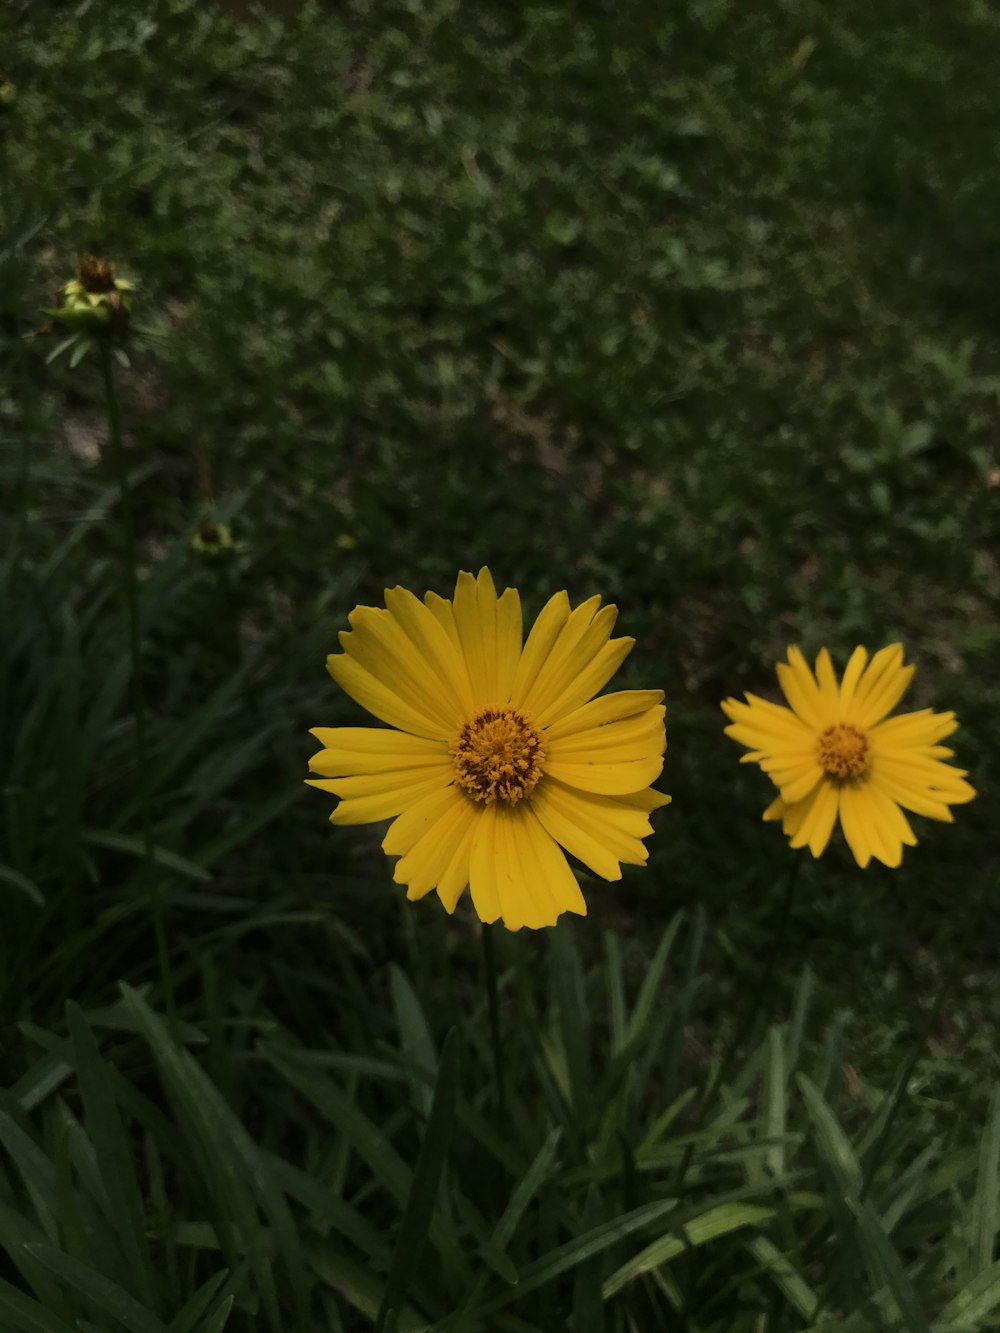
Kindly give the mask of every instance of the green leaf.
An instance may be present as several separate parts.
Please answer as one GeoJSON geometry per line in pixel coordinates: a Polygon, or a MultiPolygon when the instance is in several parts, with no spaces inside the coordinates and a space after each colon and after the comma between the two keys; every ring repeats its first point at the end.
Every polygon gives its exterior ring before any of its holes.
{"type": "Polygon", "coordinates": [[[862,1176],[861,1169],[851,1145],[822,1094],[813,1082],[805,1074],[799,1074],[797,1078],[821,1157],[830,1169],[844,1198],[856,1197],[861,1190],[862,1176]]]}
{"type": "Polygon", "coordinates": [[[941,1326],[954,1322],[965,1328],[977,1328],[1000,1304],[1000,1261],[996,1261],[981,1272],[957,1293],[941,1311],[933,1327],[937,1333],[941,1326]]]}
{"type": "MultiPolygon", "coordinates": [[[[574,1333],[605,1333],[604,1308],[601,1286],[601,1264],[599,1255],[577,1265],[574,1280],[572,1328],[574,1333]]],[[[593,1187],[588,1195],[584,1210],[583,1222],[587,1228],[594,1229],[601,1224],[602,1210],[599,1195],[593,1187]]]]}
{"type": "Polygon", "coordinates": [[[88,1265],[46,1244],[32,1244],[27,1247],[30,1253],[49,1268],[57,1277],[99,1307],[103,1313],[117,1320],[131,1333],[169,1333],[168,1327],[146,1309],[125,1290],[88,1265]]]}
{"type": "Polygon", "coordinates": [[[803,1318],[809,1319],[820,1306],[820,1299],[816,1292],[809,1286],[796,1270],[787,1255],[782,1253],[765,1235],[758,1235],[746,1243],[747,1249],[769,1274],[789,1301],[803,1318]]]}
{"type": "Polygon", "coordinates": [[[1000,1202],[1000,1087],[994,1087],[990,1098],[986,1124],[981,1139],[976,1190],[972,1206],[973,1256],[974,1272],[982,1271],[992,1265],[994,1259],[1000,1202]]]}
{"type": "MultiPolygon", "coordinates": [[[[146,849],[142,839],[108,830],[85,829],[82,834],[83,842],[131,855],[139,861],[145,857],[146,849]]],[[[173,870],[182,875],[204,883],[212,881],[212,875],[202,867],[163,847],[153,845],[151,852],[153,861],[164,868],[173,870]]]]}
{"type": "Polygon", "coordinates": [[[17,889],[35,905],[41,907],[45,906],[45,899],[40,889],[31,879],[10,867],[5,865],[0,865],[0,881],[8,883],[17,889]]]}
{"type": "Polygon", "coordinates": [[[492,1234],[491,1243],[501,1252],[506,1250],[525,1211],[538,1191],[548,1178],[552,1170],[562,1133],[559,1128],[555,1128],[550,1133],[527,1171],[513,1191],[507,1205],[492,1234]]]}
{"type": "Polygon", "coordinates": [[[157,1289],[146,1237],[145,1211],[134,1168],[131,1146],[126,1135],[107,1071],[93,1036],[78,1006],[70,1002],[67,1007],[67,1018],[84,1109],[86,1130],[94,1147],[101,1183],[110,1207],[108,1221],[116,1232],[126,1266],[136,1284],[134,1292],[150,1305],[157,1304],[157,1289]]]}
{"type": "Polygon", "coordinates": [[[402,1048],[407,1059],[414,1105],[423,1119],[429,1115],[433,1096],[432,1085],[437,1064],[437,1057],[427,1021],[419,1001],[409,981],[399,967],[394,964],[389,969],[390,991],[400,1033],[402,1048]]]}
{"type": "Polygon", "coordinates": [[[885,1232],[870,1202],[849,1200],[849,1205],[857,1219],[863,1245],[864,1257],[876,1286],[886,1285],[891,1293],[907,1330],[911,1333],[930,1333],[930,1326],[915,1289],[897,1252],[885,1232]]]}
{"type": "Polygon", "coordinates": [[[470,1318],[470,1326],[474,1326],[474,1321],[494,1313],[511,1302],[546,1284],[637,1231],[653,1224],[678,1206],[675,1199],[667,1199],[648,1204],[583,1233],[572,1240],[552,1250],[534,1262],[522,1268],[520,1282],[511,1292],[503,1293],[475,1310],[470,1318]]]}
{"type": "Polygon", "coordinates": [[[0,1313],[3,1317],[2,1326],[6,1333],[77,1333],[74,1328],[40,1305],[34,1300],[0,1278],[0,1313]]]}
{"type": "Polygon", "coordinates": [[[383,1333],[390,1310],[399,1313],[417,1272],[429,1229],[454,1124],[459,1070],[458,1032],[452,1027],[446,1037],[439,1066],[430,1114],[403,1214],[376,1324],[376,1333],[383,1333]]]}
{"type": "Polygon", "coordinates": [[[774,1209],[746,1203],[728,1203],[710,1209],[691,1220],[678,1225],[676,1231],[664,1235],[643,1250],[609,1277],[602,1289],[607,1300],[634,1279],[671,1260],[686,1251],[747,1226],[758,1225],[775,1217],[774,1209]]]}
{"type": "Polygon", "coordinates": [[[277,1330],[281,1325],[267,1239],[261,1226],[255,1198],[269,1219],[281,1255],[287,1266],[299,1304],[306,1290],[305,1263],[298,1232],[282,1192],[273,1179],[264,1158],[241,1123],[199,1065],[172,1039],[165,1024],[130,987],[122,986],[123,997],[155,1056],[165,1087],[199,1144],[202,1168],[208,1172],[219,1201],[217,1224],[230,1267],[235,1269],[244,1253],[252,1257],[256,1279],[271,1322],[277,1330]]]}

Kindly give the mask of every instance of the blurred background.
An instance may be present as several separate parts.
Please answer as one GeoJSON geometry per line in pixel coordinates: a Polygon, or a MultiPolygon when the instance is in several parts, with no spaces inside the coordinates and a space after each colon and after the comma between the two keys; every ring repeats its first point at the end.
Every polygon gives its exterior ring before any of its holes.
{"type": "Polygon", "coordinates": [[[450,956],[459,972],[476,924],[466,901],[451,921],[434,898],[404,906],[374,829],[330,829],[328,798],[301,785],[314,744],[306,729],[365,720],[325,677],[324,660],[355,603],[378,603],[385,585],[450,594],[456,571],[489,565],[499,585],[518,586],[530,617],[557,588],[614,601],[637,644],[616,684],[665,689],[669,746],[650,867],[586,889],[592,917],[573,928],[585,954],[610,926],[643,948],[677,909],[703,910],[709,926],[705,1032],[724,1029],[768,942],[794,854],[762,815],[770,785],[722,733],[721,697],[750,689],[775,698],[774,664],[789,644],[830,649],[840,669],[854,645],[901,641],[918,671],[906,705],[957,710],[956,752],[981,796],[947,827],[921,821],[901,869],[859,871],[840,841],[802,868],[776,984],[787,992],[808,963],[824,1013],[851,1007],[850,1060],[875,1078],[894,1066],[943,986],[951,998],[933,1019],[939,1087],[970,1100],[996,1068],[1000,534],[1000,194],[996,60],[1000,15],[984,0],[741,4],[733,0],[619,6],[594,0],[512,6],[433,0],[256,5],[169,0],[8,3],[0,16],[0,267],[3,586],[0,709],[3,1042],[19,1018],[56,1022],[66,998],[108,1004],[118,978],[154,979],[149,917],[131,886],[141,863],[138,790],[147,783],[178,993],[196,984],[203,948],[222,949],[227,983],[286,1016],[334,957],[364,958],[376,1008],[388,959],[450,956]],[[46,361],[57,340],[44,313],[87,253],[111,259],[136,286],[128,368],[116,368],[136,514],[150,769],[135,772],[127,642],[117,575],[117,504],[97,362],[46,361]],[[223,522],[234,546],[206,553],[223,522]]]}

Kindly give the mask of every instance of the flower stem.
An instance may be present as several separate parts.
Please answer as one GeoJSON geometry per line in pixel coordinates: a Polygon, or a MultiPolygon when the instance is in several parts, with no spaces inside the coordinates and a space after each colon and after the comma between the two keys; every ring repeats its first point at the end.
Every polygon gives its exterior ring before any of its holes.
{"type": "Polygon", "coordinates": [[[494,927],[485,924],[481,931],[488,998],[492,1049],[493,1053],[496,1106],[501,1120],[506,1120],[506,1090],[504,1074],[504,1063],[501,1049],[498,986],[494,936],[494,927]]]}
{"type": "Polygon", "coordinates": [[[141,627],[136,558],[134,517],[123,444],[120,411],[113,370],[111,348],[101,341],[100,352],[108,422],[110,461],[118,482],[120,499],[121,561],[122,583],[128,618],[128,633],[131,664],[130,680],[135,740],[135,761],[137,770],[143,850],[143,876],[149,887],[157,960],[168,1018],[172,1027],[176,1020],[173,976],[170,963],[162,892],[155,876],[151,827],[147,751],[146,710],[141,675],[141,627]]]}

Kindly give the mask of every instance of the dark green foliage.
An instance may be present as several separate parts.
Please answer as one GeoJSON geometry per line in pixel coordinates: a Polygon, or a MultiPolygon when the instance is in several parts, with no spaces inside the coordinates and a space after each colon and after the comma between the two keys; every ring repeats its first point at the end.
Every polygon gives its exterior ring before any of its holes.
{"type": "Polygon", "coordinates": [[[383,1327],[636,1333],[989,1329],[998,1306],[995,934],[1000,492],[994,57],[1000,19],[980,0],[935,7],[886,2],[474,5],[445,0],[292,4],[15,0],[0,16],[0,1087],[0,1328],[195,1333],[383,1327]],[[378,601],[383,583],[449,592],[457,570],[485,563],[535,611],[555,588],[616,601],[637,644],[620,683],[665,687],[670,743],[650,867],[611,887],[587,882],[588,925],[501,943],[502,1096],[470,912],[402,904],[372,830],[329,830],[326,798],[301,789],[311,727],[359,720],[321,670],[353,603],[378,601]],[[770,985],[760,990],[793,853],[759,815],[770,794],[721,733],[723,694],[774,690],[773,663],[790,641],[835,655],[900,638],[918,669],[911,705],[956,709],[958,757],[983,795],[945,828],[923,822],[900,872],[859,871],[838,846],[803,866],[770,985]],[[138,284],[128,366],[116,366],[137,523],[148,762],[138,773],[117,501],[97,358],[48,360],[60,340],[43,313],[86,252],[111,257],[138,284]],[[153,903],[164,909],[178,1013],[169,1015],[154,957],[153,903]],[[203,519],[229,523],[237,548],[212,560],[189,545],[203,519]],[[419,1264],[409,1246],[431,1211],[419,1264]],[[154,852],[143,855],[143,790],[154,852]]]}

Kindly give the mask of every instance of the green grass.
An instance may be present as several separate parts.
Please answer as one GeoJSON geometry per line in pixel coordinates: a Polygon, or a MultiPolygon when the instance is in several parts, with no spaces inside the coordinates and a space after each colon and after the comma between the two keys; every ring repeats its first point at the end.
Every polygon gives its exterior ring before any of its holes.
{"type": "Polygon", "coordinates": [[[446,0],[312,6],[240,17],[222,5],[12,3],[0,17],[1,78],[15,89],[0,113],[0,470],[0,800],[0,1107],[8,1118],[0,1160],[0,1309],[13,1329],[366,1328],[403,1293],[399,1327],[547,1329],[713,1329],[768,1333],[811,1328],[826,1309],[825,1329],[990,1327],[995,1199],[994,791],[1000,742],[996,283],[993,52],[999,20],[985,5],[738,4],[459,6],[446,0]],[[449,593],[457,569],[485,564],[535,612],[556,588],[613,599],[637,644],[620,683],[665,688],[669,747],[650,865],[617,885],[585,884],[591,916],[542,940],[502,940],[504,1058],[512,1105],[499,1119],[473,914],[401,902],[373,830],[329,829],[326,799],[301,787],[312,727],[360,720],[322,671],[349,609],[394,584],[449,593]],[[721,731],[720,697],[774,689],[773,663],[791,642],[835,655],[900,639],[918,668],[910,705],[956,709],[958,757],[982,795],[946,828],[922,822],[902,869],[858,871],[840,844],[801,866],[790,920],[774,944],[793,853],[759,816],[770,795],[721,731]],[[109,256],[138,284],[130,369],[117,369],[135,503],[148,765],[137,773],[116,493],[96,358],[50,363],[44,310],[86,252],[109,256]],[[152,925],[155,901],[165,909],[179,1017],[167,1028],[152,925]],[[206,515],[229,522],[240,546],[229,559],[199,559],[189,541],[206,515]],[[643,991],[657,943],[678,908],[687,914],[669,968],[643,991]],[[431,1215],[426,1262],[408,1272],[396,1232],[416,1236],[431,1215]],[[775,946],[774,982],[751,1030],[741,1020],[775,946]],[[793,1020],[804,966],[815,979],[808,1023],[793,1020]],[[924,1035],[931,1036],[896,1106],[893,1082],[924,1035]],[[649,1245],[664,1265],[620,1278],[649,1245]],[[148,792],[154,854],[143,855],[142,791],[148,792]]]}

